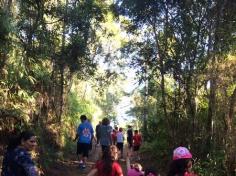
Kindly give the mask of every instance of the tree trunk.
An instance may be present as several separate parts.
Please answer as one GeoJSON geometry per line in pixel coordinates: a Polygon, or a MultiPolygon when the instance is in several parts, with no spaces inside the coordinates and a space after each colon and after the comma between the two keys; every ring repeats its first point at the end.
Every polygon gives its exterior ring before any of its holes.
{"type": "Polygon", "coordinates": [[[148,110],[148,72],[147,74],[148,70],[147,71],[148,67],[146,63],[145,68],[146,66],[145,71],[145,79],[144,94],[144,104],[145,102],[144,106],[143,119],[144,135],[147,136],[148,136],[147,126],[148,110]]]}
{"type": "Polygon", "coordinates": [[[225,145],[226,151],[226,164],[227,176],[232,176],[236,174],[235,169],[236,171],[236,134],[234,118],[235,114],[236,102],[236,88],[235,88],[233,93],[230,98],[228,114],[227,112],[226,119],[226,140],[226,147],[225,145]]]}
{"type": "Polygon", "coordinates": [[[59,110],[59,123],[61,123],[62,113],[63,115],[64,100],[64,67],[62,66],[60,66],[60,102],[59,107],[60,105],[59,110]]]}
{"type": "MultiPolygon", "coordinates": [[[[206,154],[208,154],[211,150],[213,146],[213,142],[214,128],[214,124],[216,108],[216,77],[212,74],[211,73],[210,87],[209,102],[208,109],[207,126],[208,136],[206,142],[207,140],[206,147],[207,149],[206,154]]],[[[214,66],[214,63],[213,64],[214,66]]]]}

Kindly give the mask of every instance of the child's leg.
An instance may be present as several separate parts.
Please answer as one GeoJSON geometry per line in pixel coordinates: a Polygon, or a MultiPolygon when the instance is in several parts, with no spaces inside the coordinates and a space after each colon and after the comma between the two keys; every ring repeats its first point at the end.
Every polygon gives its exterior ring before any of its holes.
{"type": "Polygon", "coordinates": [[[121,152],[121,158],[123,158],[123,143],[121,143],[121,150],[120,148],[121,152]]]}

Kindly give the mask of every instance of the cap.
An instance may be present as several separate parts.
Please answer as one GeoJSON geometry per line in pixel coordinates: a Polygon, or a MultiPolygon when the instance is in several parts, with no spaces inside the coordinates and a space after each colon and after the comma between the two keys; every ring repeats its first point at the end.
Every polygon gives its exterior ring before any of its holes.
{"type": "Polygon", "coordinates": [[[191,159],[192,157],[192,155],[189,150],[185,147],[180,147],[176,148],[173,152],[173,160],[184,159],[191,159]]]}

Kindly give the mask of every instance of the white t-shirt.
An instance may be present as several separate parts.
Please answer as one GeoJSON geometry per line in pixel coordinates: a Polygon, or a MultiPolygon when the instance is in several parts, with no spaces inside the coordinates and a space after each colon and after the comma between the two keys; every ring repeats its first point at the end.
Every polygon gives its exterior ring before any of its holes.
{"type": "Polygon", "coordinates": [[[124,141],[124,136],[122,132],[117,132],[117,143],[123,143],[124,141]]]}

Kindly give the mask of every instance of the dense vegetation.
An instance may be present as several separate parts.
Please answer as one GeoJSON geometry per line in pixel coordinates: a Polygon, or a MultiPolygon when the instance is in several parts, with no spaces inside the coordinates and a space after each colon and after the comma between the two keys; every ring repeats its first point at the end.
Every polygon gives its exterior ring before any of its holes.
{"type": "Polygon", "coordinates": [[[165,166],[169,159],[173,148],[181,144],[189,147],[196,158],[196,169],[200,175],[234,175],[236,167],[236,128],[235,124],[236,90],[236,56],[235,52],[236,30],[236,3],[232,0],[185,0],[181,1],[155,0],[118,0],[114,2],[107,0],[43,0],[0,0],[0,96],[1,100],[0,111],[0,121],[1,143],[6,142],[8,134],[30,127],[35,129],[40,137],[41,153],[46,155],[47,146],[53,146],[55,150],[62,148],[73,138],[75,127],[79,121],[78,116],[84,113],[95,123],[104,116],[108,117],[116,123],[116,116],[115,107],[123,93],[121,87],[125,80],[123,72],[126,65],[136,70],[136,75],[142,89],[134,90],[131,94],[135,106],[128,112],[131,116],[135,117],[141,125],[145,141],[143,152],[152,152],[155,160],[161,160],[159,167],[165,166]]]}

